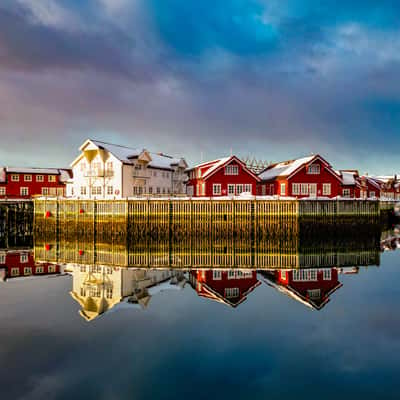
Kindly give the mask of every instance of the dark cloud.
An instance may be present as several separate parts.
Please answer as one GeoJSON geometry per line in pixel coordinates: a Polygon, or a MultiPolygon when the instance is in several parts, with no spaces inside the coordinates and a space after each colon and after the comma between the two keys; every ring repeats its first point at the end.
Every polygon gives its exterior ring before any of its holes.
{"type": "Polygon", "coordinates": [[[118,1],[102,0],[75,1],[51,0],[40,2],[30,0],[6,1],[0,7],[0,133],[3,145],[14,149],[22,139],[37,152],[29,155],[0,149],[0,157],[8,164],[43,162],[36,155],[45,144],[50,154],[63,142],[66,150],[61,157],[49,155],[46,164],[67,163],[74,158],[78,145],[89,136],[185,155],[191,161],[219,156],[231,152],[275,160],[320,151],[339,167],[353,167],[382,173],[393,167],[400,136],[397,128],[399,119],[398,95],[400,42],[396,25],[400,15],[400,7],[395,1],[357,1],[349,3],[303,1],[245,0],[188,2],[181,0],[118,1]]]}

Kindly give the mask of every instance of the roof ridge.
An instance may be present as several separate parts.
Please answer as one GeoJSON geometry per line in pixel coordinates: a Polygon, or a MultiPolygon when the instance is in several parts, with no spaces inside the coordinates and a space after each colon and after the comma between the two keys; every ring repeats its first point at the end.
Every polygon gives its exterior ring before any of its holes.
{"type": "MultiPolygon", "coordinates": [[[[134,150],[139,150],[140,148],[131,147],[124,145],[117,144],[103,141],[95,139],[88,139],[94,142],[102,143],[102,144],[115,146],[124,148],[134,150]]],[[[144,150],[143,148],[142,150],[144,150]]]]}

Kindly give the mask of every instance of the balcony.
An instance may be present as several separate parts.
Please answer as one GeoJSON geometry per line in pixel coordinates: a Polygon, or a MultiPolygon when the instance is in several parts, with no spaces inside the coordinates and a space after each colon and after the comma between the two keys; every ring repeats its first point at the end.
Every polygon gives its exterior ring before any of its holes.
{"type": "Polygon", "coordinates": [[[85,177],[113,177],[114,175],[114,171],[112,170],[105,170],[101,168],[102,169],[93,169],[85,171],[84,174],[85,177]]]}
{"type": "Polygon", "coordinates": [[[187,180],[188,176],[187,174],[183,173],[174,173],[172,177],[172,181],[175,182],[185,182],[187,180]]]}
{"type": "Polygon", "coordinates": [[[132,174],[133,178],[138,179],[148,179],[150,178],[150,174],[149,171],[141,169],[134,169],[132,174]]]}

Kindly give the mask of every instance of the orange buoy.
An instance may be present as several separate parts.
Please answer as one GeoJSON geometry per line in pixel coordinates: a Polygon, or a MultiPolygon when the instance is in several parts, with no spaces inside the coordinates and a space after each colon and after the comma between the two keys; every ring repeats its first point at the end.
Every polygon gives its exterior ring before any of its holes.
{"type": "Polygon", "coordinates": [[[45,250],[48,251],[51,249],[51,245],[49,244],[45,244],[45,250]]]}
{"type": "Polygon", "coordinates": [[[51,212],[50,211],[46,211],[45,216],[45,218],[49,218],[51,216],[51,212]]]}

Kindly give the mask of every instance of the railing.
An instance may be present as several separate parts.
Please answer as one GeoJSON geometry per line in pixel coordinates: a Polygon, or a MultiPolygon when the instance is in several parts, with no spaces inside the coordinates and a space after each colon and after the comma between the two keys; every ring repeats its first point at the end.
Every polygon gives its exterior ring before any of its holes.
{"type": "Polygon", "coordinates": [[[112,170],[105,170],[101,168],[102,169],[94,169],[85,171],[84,174],[85,177],[110,177],[114,176],[114,171],[112,170]]]}
{"type": "Polygon", "coordinates": [[[150,173],[148,171],[144,170],[140,170],[134,169],[132,175],[134,178],[143,179],[149,179],[150,177],[150,173]]]}

